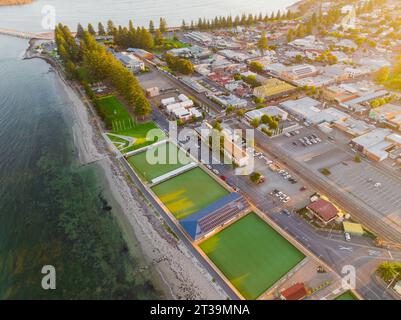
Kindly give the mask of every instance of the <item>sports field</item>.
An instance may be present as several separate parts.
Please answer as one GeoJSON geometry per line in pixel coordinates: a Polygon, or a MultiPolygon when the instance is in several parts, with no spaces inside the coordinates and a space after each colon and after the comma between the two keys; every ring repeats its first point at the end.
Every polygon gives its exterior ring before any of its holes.
{"type": "Polygon", "coordinates": [[[125,153],[145,147],[165,138],[165,136],[162,130],[158,128],[154,122],[150,121],[145,123],[135,123],[130,129],[118,131],[113,131],[110,133],[108,135],[111,141],[115,142],[115,144],[119,149],[124,151],[125,153]],[[152,135],[155,134],[154,138],[148,141],[147,136],[152,129],[152,135]],[[130,143],[132,139],[133,143],[130,143]]]}
{"type": "Polygon", "coordinates": [[[195,168],[180,175],[159,184],[152,188],[155,193],[166,206],[174,215],[178,219],[182,219],[197,211],[206,207],[228,194],[230,193],[205,172],[199,168],[195,168]]]}
{"type": "Polygon", "coordinates": [[[342,294],[336,297],[335,300],[359,300],[351,291],[347,291],[342,294]]]}
{"type": "Polygon", "coordinates": [[[179,149],[173,144],[167,142],[154,147],[152,147],[146,151],[136,154],[128,158],[128,161],[134,169],[139,176],[143,179],[149,182],[153,179],[163,175],[169,172],[179,168],[191,162],[184,152],[179,149]],[[148,157],[152,158],[154,157],[161,160],[160,163],[154,164],[148,161],[148,157]]]}
{"type": "Polygon", "coordinates": [[[251,213],[220,232],[214,236],[201,243],[200,247],[213,262],[246,299],[255,299],[263,293],[305,258],[303,254],[265,222],[256,213],[251,213]]]}
{"type": "Polygon", "coordinates": [[[95,105],[98,112],[101,117],[105,122],[108,128],[114,131],[118,131],[125,130],[132,128],[135,124],[131,116],[123,104],[113,95],[109,95],[97,99],[95,105]]]}

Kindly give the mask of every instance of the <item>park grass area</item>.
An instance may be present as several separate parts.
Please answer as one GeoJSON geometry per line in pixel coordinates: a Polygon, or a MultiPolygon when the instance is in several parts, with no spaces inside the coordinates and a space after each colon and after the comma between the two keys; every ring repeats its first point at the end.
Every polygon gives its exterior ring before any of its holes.
{"type": "Polygon", "coordinates": [[[351,291],[347,291],[342,294],[336,297],[335,300],[359,300],[351,291]]]}
{"type": "Polygon", "coordinates": [[[134,155],[128,158],[128,161],[133,168],[140,177],[144,180],[150,182],[154,179],[167,173],[177,169],[191,162],[190,158],[181,150],[177,148],[174,144],[166,142],[164,143],[134,155]],[[148,161],[148,156],[154,156],[161,160],[159,163],[153,164],[148,161]]]}
{"type": "Polygon", "coordinates": [[[135,123],[130,129],[118,131],[113,131],[107,135],[118,149],[122,150],[126,153],[132,151],[151,145],[158,141],[165,139],[165,135],[162,130],[158,128],[154,122],[147,122],[145,123],[135,123]],[[153,139],[147,140],[147,135],[151,130],[155,130],[154,132],[155,134],[153,139]]]}
{"type": "Polygon", "coordinates": [[[189,47],[189,45],[188,44],[176,39],[172,38],[165,38],[167,39],[163,39],[163,43],[160,45],[155,46],[152,51],[156,54],[160,54],[166,51],[173,49],[189,47]]]}
{"type": "Polygon", "coordinates": [[[168,180],[157,185],[152,188],[154,192],[170,211],[178,220],[183,219],[196,212],[208,206],[223,197],[229,194],[227,190],[200,168],[195,168],[168,180]]]}
{"type": "Polygon", "coordinates": [[[97,98],[95,106],[99,114],[105,122],[108,129],[110,129],[115,132],[120,131],[125,131],[133,128],[136,125],[131,116],[123,104],[113,95],[108,95],[101,97],[97,98]]]}
{"type": "Polygon", "coordinates": [[[251,213],[220,232],[214,236],[201,243],[200,247],[204,252],[246,299],[255,299],[258,297],[279,280],[305,258],[303,254],[264,221],[256,213],[251,213]]]}

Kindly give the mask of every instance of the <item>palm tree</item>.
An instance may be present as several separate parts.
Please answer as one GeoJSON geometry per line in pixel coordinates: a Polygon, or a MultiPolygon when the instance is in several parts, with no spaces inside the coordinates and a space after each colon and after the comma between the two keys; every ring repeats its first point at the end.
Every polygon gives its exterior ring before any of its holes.
{"type": "Polygon", "coordinates": [[[397,275],[398,273],[395,264],[394,264],[387,261],[382,263],[381,263],[378,268],[377,271],[381,278],[386,282],[388,282],[394,279],[397,275]]]}

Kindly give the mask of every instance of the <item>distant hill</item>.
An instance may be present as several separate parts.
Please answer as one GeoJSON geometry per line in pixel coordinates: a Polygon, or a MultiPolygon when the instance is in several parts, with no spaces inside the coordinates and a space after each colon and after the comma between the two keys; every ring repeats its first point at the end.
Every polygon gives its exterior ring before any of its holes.
{"type": "Polygon", "coordinates": [[[32,3],[35,0],[0,0],[0,6],[16,5],[20,5],[32,3]]]}

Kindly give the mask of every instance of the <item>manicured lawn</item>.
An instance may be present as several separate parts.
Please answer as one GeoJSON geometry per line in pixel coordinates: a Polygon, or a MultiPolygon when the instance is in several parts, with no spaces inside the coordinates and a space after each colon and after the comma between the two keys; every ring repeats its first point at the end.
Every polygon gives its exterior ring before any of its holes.
{"type": "Polygon", "coordinates": [[[153,190],[160,199],[174,215],[178,219],[182,219],[197,211],[206,207],[228,194],[230,193],[205,172],[199,168],[195,168],[180,175],[155,186],[153,190]]]}
{"type": "Polygon", "coordinates": [[[132,128],[135,124],[125,106],[113,95],[97,98],[97,108],[99,115],[103,118],[106,123],[107,127],[112,129],[114,131],[124,131],[132,128]]]}
{"type": "Polygon", "coordinates": [[[163,45],[166,50],[169,50],[175,48],[180,48],[189,47],[189,45],[185,43],[178,40],[176,40],[172,38],[168,38],[163,40],[163,45]]]}
{"type": "MultiPolygon", "coordinates": [[[[133,127],[127,130],[115,131],[111,132],[114,134],[131,137],[136,139],[134,143],[131,147],[124,148],[124,152],[128,152],[139,149],[145,147],[165,138],[163,131],[157,127],[157,125],[153,122],[148,122],[144,123],[137,123],[133,125],[133,127]],[[153,140],[147,140],[147,135],[150,130],[154,130],[157,135],[153,140]]],[[[109,138],[113,141],[121,142],[120,138],[110,135],[109,134],[109,138]]],[[[125,147],[127,147],[129,143],[126,140],[125,147]]]]}
{"type": "Polygon", "coordinates": [[[256,213],[251,213],[220,232],[214,236],[201,243],[200,247],[205,253],[224,274],[229,280],[241,293],[247,299],[255,299],[263,293],[299,263],[306,257],[290,243],[265,222],[256,213]]]}
{"type": "Polygon", "coordinates": [[[336,297],[335,300],[359,300],[351,291],[347,291],[342,294],[336,297]]]}
{"type": "Polygon", "coordinates": [[[134,169],[141,178],[149,182],[153,179],[179,168],[191,162],[184,153],[171,143],[164,143],[156,147],[143,152],[137,154],[128,158],[129,162],[134,169]],[[153,155],[159,159],[161,159],[160,163],[153,164],[148,161],[149,157],[153,155]]]}
{"type": "Polygon", "coordinates": [[[189,47],[189,45],[185,43],[178,40],[174,40],[173,38],[167,38],[163,40],[163,44],[161,45],[156,46],[152,51],[154,52],[152,53],[158,54],[162,53],[171,49],[189,47]]]}

